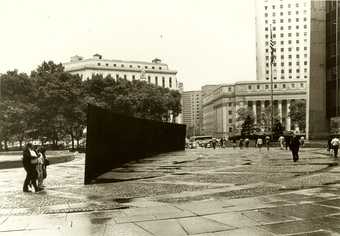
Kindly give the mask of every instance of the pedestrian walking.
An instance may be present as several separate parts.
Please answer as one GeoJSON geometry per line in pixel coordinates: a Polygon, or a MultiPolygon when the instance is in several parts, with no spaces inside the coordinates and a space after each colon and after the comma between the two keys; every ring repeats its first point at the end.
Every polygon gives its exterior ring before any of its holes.
{"type": "Polygon", "coordinates": [[[245,143],[245,147],[248,148],[249,146],[250,141],[249,140],[247,137],[244,142],[245,143]]]}
{"type": "Polygon", "coordinates": [[[213,149],[216,149],[216,145],[217,141],[215,137],[214,139],[213,137],[212,142],[213,149]]]}
{"type": "Polygon", "coordinates": [[[334,152],[334,158],[337,158],[338,152],[340,141],[338,138],[339,137],[334,137],[331,142],[332,147],[334,152]]]}
{"type": "Polygon", "coordinates": [[[290,135],[289,135],[285,137],[285,147],[287,151],[289,146],[290,148],[291,136],[290,135]]]}
{"type": "Polygon", "coordinates": [[[270,137],[267,135],[265,138],[265,142],[267,149],[267,151],[269,151],[270,145],[270,137]]]}
{"type": "Polygon", "coordinates": [[[279,138],[279,140],[278,140],[280,145],[280,149],[283,150],[284,148],[284,144],[285,140],[284,136],[281,135],[279,138]]]}
{"type": "Polygon", "coordinates": [[[260,137],[259,136],[256,142],[256,145],[259,149],[260,152],[263,144],[263,139],[260,137]]]}
{"type": "Polygon", "coordinates": [[[301,136],[300,139],[300,143],[302,148],[304,145],[304,136],[301,136]]]}
{"type": "Polygon", "coordinates": [[[24,181],[23,188],[23,192],[30,192],[28,186],[32,184],[36,193],[42,190],[37,185],[37,172],[35,166],[36,168],[37,158],[38,158],[37,154],[33,148],[33,146],[31,143],[27,143],[25,148],[23,151],[23,166],[26,172],[26,177],[24,181]]]}
{"type": "Polygon", "coordinates": [[[332,138],[331,136],[328,140],[327,147],[327,152],[328,150],[330,157],[332,154],[332,147],[331,140],[332,142],[332,138]]]}
{"type": "Polygon", "coordinates": [[[300,145],[300,141],[298,137],[297,137],[295,133],[294,133],[292,138],[290,140],[290,146],[289,144],[290,148],[290,149],[292,153],[294,163],[295,162],[299,160],[299,156],[298,154],[300,145]]]}
{"type": "Polygon", "coordinates": [[[237,139],[233,138],[233,144],[232,145],[234,150],[236,147],[236,140],[237,139]]]}
{"type": "Polygon", "coordinates": [[[243,149],[244,141],[244,139],[242,138],[240,138],[239,143],[239,148],[242,149],[243,149]]]}
{"type": "Polygon", "coordinates": [[[38,187],[43,188],[45,187],[43,183],[44,179],[48,178],[47,177],[47,166],[49,165],[49,161],[46,156],[46,149],[43,147],[39,147],[38,150],[39,157],[40,159],[40,163],[39,163],[38,162],[39,167],[37,167],[38,169],[38,187]],[[40,164],[41,164],[41,166],[39,165],[40,164]]]}

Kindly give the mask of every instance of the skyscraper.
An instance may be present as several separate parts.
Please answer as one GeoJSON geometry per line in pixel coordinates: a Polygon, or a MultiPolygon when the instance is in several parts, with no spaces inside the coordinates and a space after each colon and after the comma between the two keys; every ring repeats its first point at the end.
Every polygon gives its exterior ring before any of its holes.
{"type": "Polygon", "coordinates": [[[257,80],[261,80],[270,81],[270,62],[271,58],[270,41],[270,30],[272,30],[272,34],[275,50],[276,61],[273,65],[273,81],[292,80],[305,80],[309,78],[310,35],[310,21],[311,5],[310,0],[256,0],[256,49],[257,71],[257,80]]]}

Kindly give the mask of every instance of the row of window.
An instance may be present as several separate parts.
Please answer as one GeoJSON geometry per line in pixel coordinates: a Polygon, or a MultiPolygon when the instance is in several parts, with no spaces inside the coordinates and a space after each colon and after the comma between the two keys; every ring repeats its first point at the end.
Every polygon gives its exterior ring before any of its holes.
{"type": "MultiPolygon", "coordinates": [[[[280,52],[284,52],[284,48],[278,48],[280,52]]],[[[292,51],[292,47],[289,47],[287,48],[290,53],[292,51]]],[[[296,47],[295,49],[296,51],[300,51],[300,47],[296,47]]],[[[267,47],[265,50],[266,53],[269,53],[269,49],[267,47]]],[[[308,48],[306,47],[302,48],[306,51],[308,48]]],[[[275,50],[276,52],[276,49],[275,50]]]]}
{"type": "MultiPolygon", "coordinates": [[[[292,25],[290,25],[288,26],[287,27],[288,30],[292,30],[292,25]]],[[[285,30],[285,27],[284,26],[280,26],[280,30],[285,30]]],[[[274,26],[272,29],[273,32],[276,31],[276,27],[274,26]]],[[[265,31],[267,31],[268,33],[269,29],[268,27],[267,27],[265,27],[265,31]]],[[[299,25],[296,25],[296,29],[299,29],[299,25]]],[[[307,32],[304,32],[304,36],[307,36],[307,32]]],[[[296,36],[299,36],[299,34],[298,32],[296,36]]]]}
{"type": "MultiPolygon", "coordinates": [[[[147,67],[149,66],[144,66],[144,69],[150,69],[148,68],[155,69],[157,68],[155,66],[147,67]]],[[[139,65],[137,65],[138,70],[139,69],[143,68],[143,66],[139,65]]],[[[120,66],[116,64],[112,64],[114,68],[115,67],[119,67],[120,66]]],[[[104,67],[104,65],[108,67],[109,65],[109,63],[107,63],[103,64],[104,67]]],[[[121,64],[120,67],[123,68],[126,66],[123,64],[121,64]]],[[[129,65],[129,68],[134,68],[134,66],[133,65],[129,65]]],[[[97,64],[99,66],[101,66],[102,65],[99,61],[97,64]]],[[[162,67],[158,67],[159,70],[162,70],[162,67]]]]}
{"type": "MultiPolygon", "coordinates": [[[[291,23],[293,21],[291,20],[293,19],[289,18],[287,19],[288,23],[291,23]]],[[[275,24],[276,24],[276,19],[272,19],[272,23],[275,24]]],[[[265,19],[265,24],[268,25],[268,21],[269,23],[268,19],[265,19]]],[[[284,23],[284,19],[280,19],[280,23],[284,23]]],[[[296,19],[298,19],[297,17],[296,19]]],[[[297,22],[299,22],[298,20],[297,22]]]]}
{"type": "MultiPolygon", "coordinates": [[[[292,57],[292,56],[290,53],[288,56],[288,59],[291,59],[292,57]]],[[[296,54],[296,58],[300,58],[300,54],[296,54]]],[[[267,61],[271,58],[268,56],[265,57],[267,61]]],[[[304,54],[304,58],[307,58],[308,56],[308,54],[304,54]]],[[[281,55],[281,59],[283,60],[284,59],[284,55],[281,55]]]]}
{"type": "MultiPolygon", "coordinates": [[[[282,4],[279,5],[280,9],[283,9],[284,7],[284,5],[282,4]]],[[[286,5],[288,6],[286,7],[291,8],[292,4],[290,3],[286,5]]],[[[267,5],[264,6],[265,10],[266,10],[270,7],[267,5]]],[[[296,3],[295,6],[297,8],[300,6],[299,3],[296,3]]],[[[303,6],[306,7],[307,5],[306,1],[304,4],[303,2],[303,6]]],[[[272,5],[272,9],[274,9],[277,7],[274,5],[272,5]]]]}
{"type": "MultiPolygon", "coordinates": [[[[304,73],[307,73],[308,71],[308,69],[306,68],[304,68],[304,73]]],[[[285,71],[283,68],[281,71],[281,74],[284,74],[285,72],[285,71]]],[[[288,73],[292,74],[290,73],[292,73],[292,69],[288,69],[288,73]]],[[[300,73],[300,69],[296,69],[296,73],[300,73]]],[[[269,75],[269,70],[266,70],[266,74],[269,75]]]]}
{"type": "MultiPolygon", "coordinates": [[[[290,11],[289,11],[286,13],[290,16],[292,12],[290,11]]],[[[274,17],[276,16],[276,12],[273,12],[272,15],[274,17]]],[[[264,16],[267,17],[270,15],[267,13],[265,13],[264,16]]],[[[282,12],[280,12],[280,16],[282,16],[285,14],[282,12]]],[[[307,18],[306,17],[302,18],[305,20],[303,21],[307,21],[307,18]]],[[[296,18],[296,22],[299,22],[299,18],[296,18]]],[[[296,11],[296,15],[300,14],[299,13],[299,11],[296,11]]],[[[305,9],[304,13],[306,14],[307,12],[305,9]]]]}
{"type": "MultiPolygon", "coordinates": [[[[287,85],[285,84],[281,84],[281,88],[285,89],[286,87],[287,89],[287,85]]],[[[253,86],[252,85],[248,85],[248,90],[253,90],[253,86]]],[[[295,88],[295,83],[291,83],[290,86],[291,88],[295,88]]],[[[273,86],[274,89],[277,89],[278,87],[277,83],[276,85],[275,83],[273,86]]],[[[265,89],[269,89],[269,85],[267,83],[265,86],[265,89]]],[[[300,83],[300,87],[302,88],[304,87],[304,83],[300,83]]],[[[260,90],[261,86],[260,88],[260,85],[258,85],[256,86],[257,90],[260,90]]]]}
{"type": "MultiPolygon", "coordinates": [[[[300,76],[298,75],[295,76],[296,79],[300,79],[300,76]]],[[[291,79],[292,79],[292,75],[289,75],[288,78],[291,79]]],[[[304,78],[306,79],[309,77],[306,75],[304,75],[304,78]]],[[[278,78],[275,76],[272,78],[275,80],[278,78]]],[[[285,79],[285,77],[283,76],[279,77],[282,79],[285,79]]],[[[267,77],[266,76],[266,80],[269,80],[271,78],[267,77]]]]}
{"type": "MultiPolygon", "coordinates": [[[[288,63],[288,66],[292,66],[292,62],[290,60],[288,63]]],[[[296,63],[296,66],[300,66],[300,62],[298,60],[296,63]]],[[[285,63],[283,62],[280,63],[281,66],[285,66],[285,63]]],[[[273,66],[276,67],[277,65],[277,63],[273,63],[273,66]]],[[[269,67],[269,63],[267,61],[266,66],[267,67],[269,67]]],[[[307,65],[308,64],[306,60],[304,63],[304,65],[307,65]]]]}
{"type": "MultiPolygon", "coordinates": [[[[170,88],[172,88],[172,77],[169,77],[168,82],[170,88]]],[[[165,77],[162,77],[162,87],[165,87],[165,77]]],[[[155,85],[158,85],[158,78],[159,77],[155,76],[155,85]]],[[[148,79],[148,83],[151,83],[151,76],[148,76],[147,81],[148,79]]],[[[124,79],[128,79],[127,75],[125,73],[123,76],[124,79]]],[[[135,80],[136,79],[135,75],[133,75],[131,76],[132,80],[135,80]]],[[[119,74],[116,74],[116,79],[117,79],[121,78],[119,74]]]]}

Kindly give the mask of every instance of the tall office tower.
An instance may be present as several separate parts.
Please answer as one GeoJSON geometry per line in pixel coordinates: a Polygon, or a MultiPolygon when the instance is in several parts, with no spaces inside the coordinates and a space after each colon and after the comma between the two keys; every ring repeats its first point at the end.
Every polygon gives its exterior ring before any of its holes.
{"type": "Polygon", "coordinates": [[[187,125],[187,136],[200,135],[201,131],[201,110],[202,104],[201,91],[187,91],[182,93],[182,98],[183,104],[182,109],[183,119],[183,123],[187,125]]]}
{"type": "Polygon", "coordinates": [[[273,81],[290,80],[305,80],[309,79],[310,36],[311,0],[256,0],[256,49],[257,71],[257,80],[261,80],[270,81],[271,70],[270,67],[271,60],[270,39],[270,32],[272,32],[272,39],[274,44],[276,59],[272,69],[272,73],[273,81]]]}

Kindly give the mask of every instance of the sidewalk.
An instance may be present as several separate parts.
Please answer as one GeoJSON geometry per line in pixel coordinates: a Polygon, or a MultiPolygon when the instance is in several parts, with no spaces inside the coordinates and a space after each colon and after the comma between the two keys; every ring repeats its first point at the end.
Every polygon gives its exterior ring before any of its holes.
{"type": "Polygon", "coordinates": [[[295,164],[291,161],[290,154],[277,149],[260,153],[253,150],[202,150],[173,153],[147,159],[141,162],[134,163],[101,176],[101,180],[125,180],[121,182],[83,186],[84,157],[79,156],[71,162],[49,166],[46,192],[35,194],[24,194],[20,190],[24,174],[21,169],[0,170],[0,189],[5,190],[0,192],[0,235],[159,235],[293,235],[340,235],[340,167],[336,166],[337,161],[317,154],[311,149],[307,149],[302,152],[300,162],[295,164]]]}

